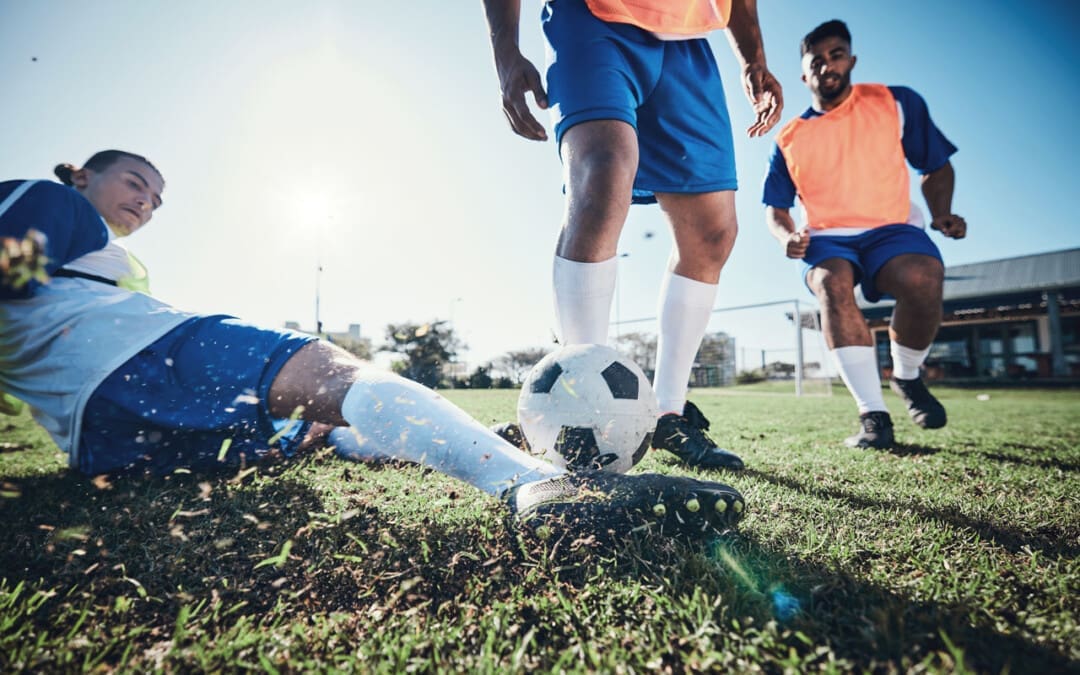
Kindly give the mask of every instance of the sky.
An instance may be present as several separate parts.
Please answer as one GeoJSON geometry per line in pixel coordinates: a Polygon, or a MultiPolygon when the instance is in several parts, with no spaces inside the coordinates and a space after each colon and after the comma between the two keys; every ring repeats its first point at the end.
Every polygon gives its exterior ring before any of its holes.
{"type": "MultiPolygon", "coordinates": [[[[0,179],[49,178],[56,163],[80,164],[98,149],[119,148],[146,155],[167,180],[163,208],[127,244],[150,269],[153,294],[185,310],[233,315],[270,327],[293,321],[312,329],[317,295],[324,329],[343,332],[353,322],[378,345],[389,323],[449,320],[468,347],[458,358],[475,367],[510,350],[551,346],[554,322],[550,288],[551,258],[562,214],[561,169],[554,142],[530,142],[513,135],[503,116],[481,2],[268,1],[40,0],[0,0],[0,179]]],[[[852,81],[912,86],[927,100],[933,119],[959,150],[952,160],[958,176],[953,210],[968,219],[969,237],[959,242],[933,235],[948,266],[1080,246],[1080,229],[1067,207],[1078,176],[1071,138],[1080,101],[1079,8],[1068,0],[1016,3],[955,0],[762,2],[759,10],[769,67],[785,87],[785,122],[809,106],[809,93],[800,80],[799,39],[817,24],[836,17],[848,22],[858,60],[852,81]]],[[[798,299],[806,309],[817,305],[801,283],[801,264],[787,260],[765,226],[759,192],[773,138],[746,139],[752,113],[741,89],[737,64],[722,32],[709,38],[720,66],[736,136],[740,235],[720,283],[716,308],[798,299]]],[[[672,240],[658,207],[635,206],[620,239],[620,278],[612,321],[655,317],[657,292],[672,240]]],[[[735,334],[743,351],[781,353],[793,343],[780,305],[756,311],[716,312],[709,328],[735,334]]],[[[544,55],[537,0],[522,0],[521,51],[542,70],[544,55]]],[[[656,330],[654,321],[614,325],[612,333],[656,330]]]]}

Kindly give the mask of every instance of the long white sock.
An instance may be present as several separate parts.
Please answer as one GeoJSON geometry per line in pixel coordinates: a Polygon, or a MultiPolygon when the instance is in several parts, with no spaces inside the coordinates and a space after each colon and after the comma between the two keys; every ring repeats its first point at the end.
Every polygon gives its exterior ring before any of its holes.
{"type": "Polygon", "coordinates": [[[890,351],[893,364],[893,378],[909,380],[920,378],[920,368],[929,353],[930,347],[920,350],[905,347],[894,340],[890,340],[890,351]]]}
{"type": "Polygon", "coordinates": [[[559,337],[563,345],[580,344],[606,344],[613,296],[615,291],[618,265],[616,257],[593,263],[572,261],[555,255],[553,269],[553,281],[556,317],[559,337]]]}
{"type": "Polygon", "coordinates": [[[685,404],[689,378],[695,357],[707,327],[719,285],[696,281],[669,271],[665,275],[660,294],[659,319],[659,329],[654,387],[661,416],[672,411],[682,415],[685,404]]]}
{"type": "Polygon", "coordinates": [[[855,399],[860,414],[873,411],[887,411],[884,401],[874,347],[866,346],[847,346],[837,348],[831,351],[837,367],[845,384],[855,399]]]}
{"type": "Polygon", "coordinates": [[[372,368],[365,371],[349,390],[342,405],[342,415],[350,424],[348,430],[356,442],[343,452],[344,456],[365,457],[401,459],[421,464],[463,481],[491,495],[498,495],[514,485],[565,473],[566,472],[509,444],[457,407],[430,389],[391,373],[372,368]]]}

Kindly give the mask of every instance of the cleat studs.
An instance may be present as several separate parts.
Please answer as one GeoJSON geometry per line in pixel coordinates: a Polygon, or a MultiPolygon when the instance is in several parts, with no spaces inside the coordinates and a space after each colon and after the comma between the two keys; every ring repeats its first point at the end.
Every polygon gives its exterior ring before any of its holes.
{"type": "Polygon", "coordinates": [[[697,513],[700,509],[700,505],[699,501],[695,498],[691,498],[686,501],[685,506],[688,511],[692,513],[697,513]]]}
{"type": "Polygon", "coordinates": [[[727,502],[721,499],[715,503],[715,510],[720,513],[724,513],[728,507],[727,502]]]}
{"type": "Polygon", "coordinates": [[[653,512],[657,517],[661,517],[665,516],[667,511],[666,506],[662,503],[657,503],[652,507],[653,512]]]}
{"type": "Polygon", "coordinates": [[[736,513],[742,513],[744,508],[744,504],[740,501],[736,500],[733,505],[733,508],[736,513]]]}

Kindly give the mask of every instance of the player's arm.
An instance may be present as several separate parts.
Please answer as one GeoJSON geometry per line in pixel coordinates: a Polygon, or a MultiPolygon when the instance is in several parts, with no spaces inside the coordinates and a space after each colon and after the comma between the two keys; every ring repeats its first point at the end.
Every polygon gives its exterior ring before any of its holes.
{"type": "Polygon", "coordinates": [[[964,218],[952,212],[952,199],[955,182],[955,173],[950,161],[946,161],[941,167],[922,176],[921,183],[921,188],[932,218],[931,227],[941,232],[948,237],[956,239],[964,238],[966,234],[966,222],[964,218]]]}
{"type": "Polygon", "coordinates": [[[905,158],[922,174],[921,188],[932,218],[931,227],[942,232],[947,237],[959,239],[966,235],[966,223],[962,217],[951,212],[955,180],[955,174],[949,158],[957,149],[936,126],[932,120],[925,100],[916,92],[908,87],[894,86],[890,90],[902,109],[904,122],[902,141],[905,158]]]}
{"type": "Polygon", "coordinates": [[[784,249],[788,258],[799,259],[804,257],[810,241],[809,228],[798,230],[789,209],[766,205],[766,223],[772,236],[776,239],[784,249]]]}
{"type": "Polygon", "coordinates": [[[755,112],[755,122],[746,130],[749,137],[763,136],[779,121],[783,106],[782,86],[768,69],[758,17],[756,0],[733,0],[726,33],[730,44],[741,65],[744,90],[755,112]]]}
{"type": "Polygon", "coordinates": [[[108,241],[106,226],[89,202],[72,190],[54,183],[43,182],[33,186],[9,209],[0,217],[0,299],[28,297],[39,284],[47,282],[51,274],[63,265],[80,256],[103,247],[108,241]]]}
{"type": "Polygon", "coordinates": [[[526,94],[531,91],[538,106],[545,110],[548,104],[539,73],[533,64],[522,55],[519,48],[520,0],[483,0],[502,98],[503,111],[515,133],[529,140],[546,140],[547,136],[545,128],[533,115],[527,102],[526,94]]]}

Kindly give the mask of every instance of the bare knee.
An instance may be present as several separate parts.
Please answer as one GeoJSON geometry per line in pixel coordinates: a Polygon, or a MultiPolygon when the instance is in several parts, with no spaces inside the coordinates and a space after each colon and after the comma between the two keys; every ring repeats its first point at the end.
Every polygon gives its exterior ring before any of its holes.
{"type": "Polygon", "coordinates": [[[944,276],[943,266],[936,260],[928,259],[927,261],[903,265],[891,270],[885,285],[878,284],[880,288],[900,300],[940,303],[942,295],[944,276]]]}

